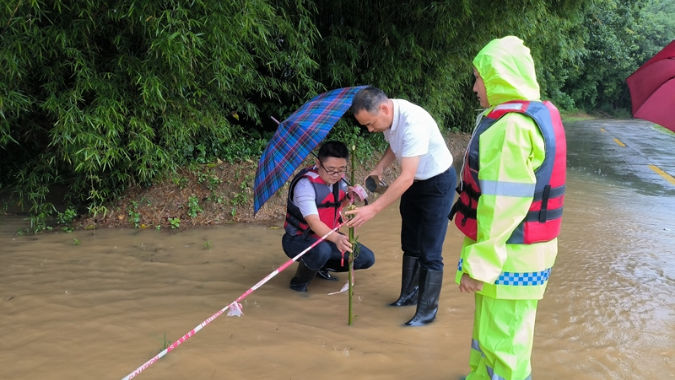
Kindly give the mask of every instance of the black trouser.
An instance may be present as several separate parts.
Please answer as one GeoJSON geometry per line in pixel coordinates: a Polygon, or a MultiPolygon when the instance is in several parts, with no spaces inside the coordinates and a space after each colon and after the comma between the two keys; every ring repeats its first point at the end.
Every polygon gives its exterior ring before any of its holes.
{"type": "Polygon", "coordinates": [[[451,167],[446,171],[428,179],[414,182],[401,198],[400,207],[400,212],[402,219],[401,244],[404,255],[418,257],[421,267],[430,270],[443,270],[442,248],[449,222],[448,215],[454,199],[456,178],[455,168],[451,167]]]}

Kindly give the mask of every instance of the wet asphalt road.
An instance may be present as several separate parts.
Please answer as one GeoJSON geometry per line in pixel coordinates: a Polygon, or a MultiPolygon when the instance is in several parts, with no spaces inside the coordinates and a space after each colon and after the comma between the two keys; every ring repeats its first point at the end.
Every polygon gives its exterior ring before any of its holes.
{"type": "MultiPolygon", "coordinates": [[[[565,123],[568,146],[568,166],[571,171],[586,171],[615,181],[617,185],[628,186],[640,193],[647,195],[675,197],[675,135],[666,133],[653,127],[653,123],[640,120],[585,120],[565,123]]],[[[669,210],[675,219],[675,207],[669,210]]]]}

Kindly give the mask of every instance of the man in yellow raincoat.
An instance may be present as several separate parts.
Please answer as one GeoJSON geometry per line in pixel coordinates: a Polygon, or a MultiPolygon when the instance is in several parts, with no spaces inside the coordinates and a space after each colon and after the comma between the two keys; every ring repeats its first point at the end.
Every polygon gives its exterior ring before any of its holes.
{"type": "Polygon", "coordinates": [[[566,153],[565,135],[559,113],[552,103],[540,101],[540,92],[530,51],[517,36],[493,40],[480,51],[473,61],[475,80],[474,89],[482,107],[487,108],[481,114],[465,156],[465,163],[461,173],[460,196],[451,213],[458,228],[466,235],[461,252],[456,279],[461,292],[475,293],[475,314],[470,357],[471,371],[466,380],[531,380],[531,355],[537,304],[543,296],[557,253],[557,238],[560,228],[565,187],[566,153]]]}

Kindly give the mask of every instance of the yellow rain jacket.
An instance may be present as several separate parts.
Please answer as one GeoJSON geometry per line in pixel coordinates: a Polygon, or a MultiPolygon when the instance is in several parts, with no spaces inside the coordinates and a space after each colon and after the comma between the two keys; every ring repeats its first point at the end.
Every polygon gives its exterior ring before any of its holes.
{"type": "MultiPolygon", "coordinates": [[[[535,244],[506,244],[508,239],[527,214],[534,196],[524,196],[481,194],[476,211],[477,229],[476,240],[465,237],[455,280],[459,284],[463,273],[484,283],[481,295],[499,299],[525,300],[526,299],[542,299],[549,275],[557,254],[557,239],[535,244]],[[518,280],[523,277],[545,275],[545,281],[537,281],[534,285],[518,280]],[[503,282],[504,278],[514,280],[503,282]]],[[[544,140],[538,127],[530,117],[516,113],[508,113],[479,136],[479,181],[490,181],[498,186],[521,185],[532,185],[536,184],[535,171],[544,162],[545,152],[544,140]]],[[[472,62],[484,81],[490,108],[482,113],[477,122],[499,104],[515,100],[539,101],[540,95],[533,62],[528,48],[515,36],[491,41],[476,57],[472,62]]]]}

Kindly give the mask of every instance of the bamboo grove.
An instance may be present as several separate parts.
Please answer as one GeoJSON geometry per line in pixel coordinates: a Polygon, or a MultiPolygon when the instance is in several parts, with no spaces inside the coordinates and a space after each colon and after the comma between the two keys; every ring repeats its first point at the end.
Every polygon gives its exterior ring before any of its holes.
{"type": "MultiPolygon", "coordinates": [[[[71,203],[86,206],[92,214],[105,211],[105,204],[132,185],[148,186],[180,165],[219,159],[234,161],[258,155],[276,125],[270,118],[284,119],[310,97],[332,88],[368,84],[378,86],[391,96],[405,98],[424,106],[446,130],[470,130],[477,105],[472,88],[471,59],[488,40],[510,34],[520,36],[533,51],[544,96],[567,109],[628,109],[624,77],[675,37],[675,6],[669,1],[583,0],[450,0],[446,1],[362,0],[113,0],[0,0],[0,192],[10,192],[35,215],[46,217],[54,210],[47,196],[54,185],[66,186],[71,203]]],[[[373,139],[347,122],[334,133],[347,138],[373,139]]]]}

